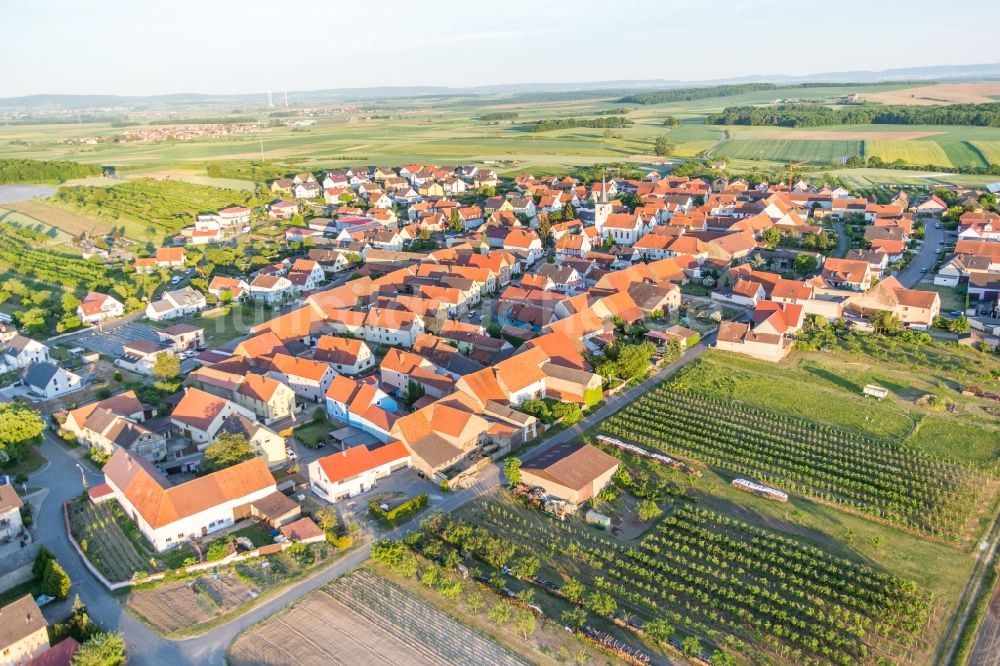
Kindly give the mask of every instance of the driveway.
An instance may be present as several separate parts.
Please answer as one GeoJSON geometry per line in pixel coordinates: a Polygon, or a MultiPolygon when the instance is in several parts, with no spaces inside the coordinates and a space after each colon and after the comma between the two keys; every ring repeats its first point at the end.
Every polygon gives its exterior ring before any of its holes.
{"type": "Polygon", "coordinates": [[[935,227],[940,221],[936,218],[928,218],[925,223],[925,237],[917,255],[913,259],[896,277],[905,288],[914,288],[926,274],[925,269],[929,274],[938,256],[938,245],[944,241],[945,231],[935,227]]]}
{"type": "MultiPolygon", "coordinates": [[[[40,450],[50,463],[31,476],[29,484],[47,489],[32,532],[33,538],[54,553],[73,581],[71,593],[79,595],[94,620],[109,630],[121,631],[125,636],[130,664],[141,666],[160,666],[164,664],[224,664],[226,650],[237,635],[365,562],[370,554],[370,541],[367,537],[352,552],[311,577],[295,584],[249,612],[201,636],[180,640],[164,639],[123,609],[124,598],[111,595],[86,568],[73,548],[65,531],[62,508],[63,502],[79,495],[83,490],[82,474],[90,486],[103,482],[102,476],[87,465],[79,464],[80,449],[71,451],[56,441],[53,434],[47,431],[40,450]]],[[[590,414],[572,428],[561,432],[529,451],[529,456],[579,436],[587,429],[644,394],[677,370],[701,356],[715,337],[711,332],[697,346],[688,350],[683,357],[635,386],[608,399],[597,411],[590,414]]],[[[500,469],[496,464],[483,469],[477,484],[453,493],[429,492],[429,505],[435,510],[450,512],[492,490],[502,483],[500,469]]],[[[398,538],[417,528],[420,521],[413,521],[381,536],[398,538]]],[[[48,611],[53,614],[61,608],[48,611]]]]}

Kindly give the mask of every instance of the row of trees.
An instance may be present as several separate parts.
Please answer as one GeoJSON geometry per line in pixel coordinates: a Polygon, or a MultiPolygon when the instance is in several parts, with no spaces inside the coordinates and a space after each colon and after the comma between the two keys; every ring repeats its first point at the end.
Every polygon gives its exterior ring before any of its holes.
{"type": "Polygon", "coordinates": [[[0,159],[0,184],[19,183],[36,183],[57,182],[69,179],[82,178],[101,175],[102,170],[99,165],[60,160],[54,161],[44,161],[28,159],[0,159]]]}
{"type": "Polygon", "coordinates": [[[549,119],[537,121],[529,125],[530,131],[535,132],[542,132],[562,129],[581,128],[622,128],[630,126],[634,122],[623,116],[605,116],[607,117],[581,119],[577,118],[549,119]]]}
{"type": "Polygon", "coordinates": [[[790,104],[775,106],[741,106],[727,107],[720,113],[709,115],[706,119],[706,124],[728,125],[774,125],[792,127],[808,127],[833,125],[886,124],[911,125],[955,125],[1000,127],[1000,103],[981,104],[958,104],[934,106],[902,105],[863,105],[847,108],[833,108],[820,104],[790,104]]]}

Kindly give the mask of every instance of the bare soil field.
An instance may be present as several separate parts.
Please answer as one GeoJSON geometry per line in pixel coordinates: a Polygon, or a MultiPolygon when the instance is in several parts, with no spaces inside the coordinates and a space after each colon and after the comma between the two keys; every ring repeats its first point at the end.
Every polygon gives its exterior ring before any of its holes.
{"type": "Polygon", "coordinates": [[[227,661],[234,666],[303,666],[373,664],[392,666],[424,666],[482,664],[525,664],[522,660],[439,611],[410,595],[394,584],[366,571],[358,571],[315,593],[239,637],[230,648],[227,661]]]}
{"type": "Polygon", "coordinates": [[[33,218],[41,222],[56,228],[74,237],[85,231],[89,234],[105,233],[111,229],[111,223],[97,220],[65,209],[55,207],[33,200],[8,203],[5,207],[33,218]]]}
{"type": "Polygon", "coordinates": [[[1000,586],[994,592],[989,604],[987,613],[980,627],[979,632],[967,662],[968,666],[1000,666],[1000,586]]]}
{"type": "Polygon", "coordinates": [[[918,139],[939,134],[942,132],[914,131],[835,131],[813,130],[794,130],[767,134],[767,138],[794,140],[816,140],[821,141],[846,140],[876,140],[883,139],[904,141],[918,139]]]}
{"type": "Polygon", "coordinates": [[[1000,95],[1000,83],[992,82],[988,83],[955,83],[937,84],[884,92],[862,95],[866,100],[888,104],[927,105],[967,103],[984,103],[998,101],[990,97],[1000,95]]]}
{"type": "Polygon", "coordinates": [[[175,632],[190,626],[207,622],[251,600],[258,591],[254,586],[228,574],[221,574],[217,580],[207,575],[195,579],[168,583],[149,589],[143,589],[132,592],[128,597],[127,606],[134,613],[164,633],[175,632]]]}

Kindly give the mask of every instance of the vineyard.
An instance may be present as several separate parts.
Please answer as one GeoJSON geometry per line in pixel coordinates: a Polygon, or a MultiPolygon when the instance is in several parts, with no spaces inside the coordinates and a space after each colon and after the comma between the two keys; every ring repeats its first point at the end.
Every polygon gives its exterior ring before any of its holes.
{"type": "Polygon", "coordinates": [[[193,222],[197,213],[214,212],[231,205],[252,206],[256,204],[252,194],[244,191],[203,186],[177,181],[165,181],[145,179],[132,181],[111,187],[83,187],[63,188],[53,197],[55,201],[67,205],[86,214],[116,223],[122,218],[133,219],[152,228],[172,233],[193,222]]]}
{"type": "Polygon", "coordinates": [[[46,250],[31,248],[22,240],[11,234],[0,234],[0,271],[15,271],[19,276],[32,278],[51,283],[57,283],[70,288],[82,287],[88,289],[107,287],[111,282],[109,268],[99,263],[95,264],[76,257],[69,256],[46,250]]]}
{"type": "MultiPolygon", "coordinates": [[[[666,517],[636,544],[628,545],[572,523],[539,522],[495,502],[479,503],[474,510],[476,521],[498,537],[530,550],[567,581],[557,590],[545,586],[548,592],[573,600],[570,588],[580,581],[596,595],[609,595],[614,623],[628,627],[637,635],[678,646],[682,633],[701,640],[705,637],[758,663],[775,660],[797,664],[840,664],[877,663],[883,659],[896,663],[914,663],[926,646],[920,642],[931,611],[930,597],[914,584],[795,541],[779,533],[695,507],[684,501],[673,501],[666,517]]],[[[461,521],[447,520],[439,531],[443,540],[461,532],[461,521]]],[[[577,600],[591,611],[596,607],[588,600],[577,600]]]]}
{"type": "Polygon", "coordinates": [[[951,542],[963,541],[974,524],[982,501],[990,499],[994,485],[992,477],[961,465],[945,461],[910,447],[763,410],[738,402],[721,400],[663,385],[603,422],[599,428],[610,435],[756,479],[786,491],[811,497],[907,530],[951,542]]]}

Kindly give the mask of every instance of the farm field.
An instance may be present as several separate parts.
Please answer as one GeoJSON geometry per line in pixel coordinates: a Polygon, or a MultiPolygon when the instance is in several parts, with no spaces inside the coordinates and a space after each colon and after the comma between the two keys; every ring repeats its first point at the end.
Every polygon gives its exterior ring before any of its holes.
{"type": "Polygon", "coordinates": [[[39,199],[34,199],[7,204],[6,208],[38,221],[40,223],[58,229],[69,237],[76,237],[83,233],[94,235],[107,233],[111,230],[112,222],[101,220],[50,205],[39,199]]]}
{"type": "Polygon", "coordinates": [[[8,204],[8,207],[0,207],[0,223],[20,228],[39,235],[39,245],[48,245],[64,243],[72,237],[57,227],[51,226],[31,216],[13,209],[18,204],[8,204]]]}
{"type": "Polygon", "coordinates": [[[240,636],[229,649],[227,662],[236,666],[337,664],[345,666],[369,662],[395,666],[451,664],[457,666],[468,664],[501,664],[514,666],[528,663],[390,582],[364,570],[359,570],[296,603],[289,608],[240,636]]]}
{"type": "Polygon", "coordinates": [[[908,530],[956,543],[972,540],[979,534],[969,532],[979,526],[975,518],[992,504],[996,482],[985,475],[886,440],[879,440],[735,402],[705,396],[666,383],[600,424],[601,432],[690,461],[700,462],[838,506],[908,530]]]}
{"type": "Polygon", "coordinates": [[[504,172],[541,168],[557,172],[603,160],[649,163],[655,138],[663,135],[676,145],[674,157],[695,158],[729,133],[731,137],[717,154],[733,161],[736,169],[770,166],[793,160],[825,164],[850,155],[897,157],[918,164],[934,163],[944,168],[987,165],[987,160],[997,163],[995,144],[1000,144],[1000,128],[974,127],[883,125],[794,128],[703,126],[704,116],[730,106],[767,103],[777,100],[828,100],[859,91],[867,95],[907,93],[914,85],[888,84],[857,88],[842,86],[766,90],[731,96],[649,105],[622,103],[618,91],[598,91],[583,99],[547,99],[544,95],[434,96],[368,102],[369,110],[317,119],[317,125],[301,128],[271,127],[260,133],[190,141],[79,144],[59,143],[60,139],[114,135],[122,131],[107,124],[0,126],[0,157],[59,158],[116,166],[123,175],[170,174],[178,180],[241,189],[248,183],[208,178],[203,165],[216,160],[267,160],[317,168],[354,164],[399,164],[409,162],[497,161],[504,172]],[[608,114],[625,115],[635,124],[606,133],[599,129],[578,128],[544,132],[527,132],[526,123],[553,118],[593,118],[608,114]],[[518,113],[515,120],[480,121],[482,115],[500,111],[518,113]],[[667,114],[683,120],[679,128],[662,126],[667,114]]]}

